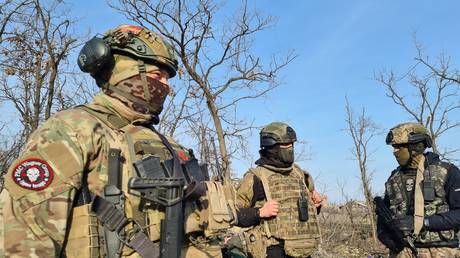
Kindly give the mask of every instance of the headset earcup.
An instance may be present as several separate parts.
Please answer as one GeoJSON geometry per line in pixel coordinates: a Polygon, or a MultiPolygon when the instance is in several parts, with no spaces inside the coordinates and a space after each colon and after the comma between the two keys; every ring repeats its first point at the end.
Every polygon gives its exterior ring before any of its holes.
{"type": "Polygon", "coordinates": [[[427,148],[431,148],[432,146],[432,140],[430,136],[426,135],[426,141],[425,139],[426,146],[427,148]]]}
{"type": "Polygon", "coordinates": [[[93,37],[92,39],[85,43],[78,56],[78,65],[82,72],[91,74],[92,76],[96,76],[103,70],[107,71],[108,67],[110,70],[109,66],[113,66],[114,58],[111,52],[110,46],[101,38],[93,37]]]}

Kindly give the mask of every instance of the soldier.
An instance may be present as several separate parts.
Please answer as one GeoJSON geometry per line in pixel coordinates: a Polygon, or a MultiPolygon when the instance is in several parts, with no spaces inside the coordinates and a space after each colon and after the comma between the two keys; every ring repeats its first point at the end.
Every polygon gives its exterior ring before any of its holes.
{"type": "Polygon", "coordinates": [[[460,170],[452,164],[440,160],[437,154],[430,152],[425,152],[426,148],[431,148],[431,138],[426,128],[419,123],[403,123],[391,128],[386,138],[386,144],[392,145],[394,155],[399,165],[391,174],[385,185],[385,195],[383,201],[380,197],[376,197],[376,207],[378,216],[377,231],[380,241],[390,249],[390,257],[460,257],[459,244],[457,234],[460,223],[460,170]]]}
{"type": "Polygon", "coordinates": [[[182,195],[184,176],[184,168],[189,169],[187,177],[205,175],[198,167],[192,152],[157,132],[152,125],[157,123],[166,97],[170,91],[169,79],[175,76],[178,66],[171,47],[156,33],[138,26],[123,25],[107,32],[102,38],[95,37],[85,44],[78,58],[80,68],[94,77],[102,92],[95,96],[92,103],[60,112],[50,118],[33,133],[19,158],[14,161],[5,178],[8,194],[4,211],[5,257],[158,257],[161,248],[162,257],[179,257],[183,246],[182,255],[188,257],[221,257],[220,247],[213,236],[226,228],[235,216],[223,200],[223,189],[216,183],[206,182],[207,191],[203,196],[203,188],[189,185],[186,193],[182,195]],[[155,183],[159,180],[165,183],[160,190],[142,188],[143,183],[155,183]],[[199,201],[182,201],[195,195],[207,205],[198,209],[199,201]],[[142,195],[157,193],[151,200],[142,195]],[[185,232],[187,236],[184,246],[181,240],[185,232]],[[218,220],[213,220],[216,211],[220,213],[218,220]],[[201,188],[201,194],[193,190],[201,188]]]}
{"type": "Polygon", "coordinates": [[[247,232],[248,238],[246,242],[252,257],[308,257],[315,251],[319,243],[319,230],[317,222],[317,213],[321,207],[322,197],[315,190],[311,176],[294,163],[294,143],[297,139],[295,131],[285,123],[273,122],[262,129],[260,133],[260,159],[256,161],[257,167],[248,171],[245,175],[237,191],[238,221],[239,225],[244,227],[257,225],[247,232]]]}

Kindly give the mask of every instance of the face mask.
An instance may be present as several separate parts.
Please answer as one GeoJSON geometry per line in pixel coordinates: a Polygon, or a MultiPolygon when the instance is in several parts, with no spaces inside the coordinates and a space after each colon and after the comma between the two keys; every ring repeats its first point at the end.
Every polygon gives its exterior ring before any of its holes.
{"type": "Polygon", "coordinates": [[[163,105],[168,94],[170,90],[169,85],[164,83],[157,79],[146,77],[151,99],[147,102],[144,91],[140,75],[136,75],[122,81],[116,85],[116,88],[134,97],[140,101],[129,101],[128,105],[134,110],[145,114],[149,113],[153,115],[159,115],[163,109],[163,105]]]}
{"type": "Polygon", "coordinates": [[[279,151],[279,159],[284,163],[288,164],[292,164],[294,161],[294,148],[292,147],[288,147],[290,148],[280,148],[279,151]]]}
{"type": "Polygon", "coordinates": [[[280,148],[279,145],[273,145],[275,146],[268,147],[260,151],[261,155],[267,159],[269,160],[269,164],[274,166],[277,167],[290,167],[294,161],[294,149],[293,147],[287,148],[280,148]]]}
{"type": "Polygon", "coordinates": [[[400,166],[404,166],[403,167],[407,165],[410,159],[410,153],[408,148],[406,147],[400,147],[398,150],[393,153],[396,159],[400,166]]]}

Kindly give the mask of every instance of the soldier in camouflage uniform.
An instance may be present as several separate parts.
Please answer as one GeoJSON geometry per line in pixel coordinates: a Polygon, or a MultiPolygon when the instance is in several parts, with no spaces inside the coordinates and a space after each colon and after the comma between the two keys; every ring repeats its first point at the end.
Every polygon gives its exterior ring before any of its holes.
{"type": "MultiPolygon", "coordinates": [[[[164,101],[170,90],[168,79],[176,75],[177,63],[171,48],[160,36],[142,27],[123,25],[106,33],[103,38],[94,38],[86,43],[79,55],[79,66],[85,72],[89,72],[103,91],[95,96],[92,103],[60,112],[50,118],[33,133],[19,158],[15,160],[5,177],[6,194],[4,213],[4,256],[13,257],[158,257],[161,223],[165,216],[165,208],[160,205],[146,201],[128,191],[128,179],[140,176],[133,164],[147,157],[155,157],[162,161],[171,159],[184,164],[194,159],[193,153],[155,131],[152,125],[158,122],[158,116],[162,110],[164,101]]],[[[175,247],[179,250],[183,248],[182,257],[221,257],[221,251],[218,244],[209,240],[218,230],[225,229],[236,215],[231,213],[223,201],[223,192],[218,184],[206,182],[207,192],[199,198],[207,203],[207,208],[198,209],[199,201],[184,201],[185,233],[187,237],[184,245],[175,247]],[[219,212],[218,222],[213,220],[214,211],[219,212]]]]}
{"type": "Polygon", "coordinates": [[[377,227],[379,240],[390,249],[390,257],[414,257],[418,251],[418,257],[428,258],[433,257],[460,257],[459,244],[457,234],[460,223],[460,170],[452,164],[440,160],[437,154],[430,152],[425,153],[425,149],[431,147],[431,138],[426,128],[419,123],[404,123],[396,126],[389,131],[385,142],[394,148],[393,153],[399,165],[391,174],[385,185],[384,204],[389,208],[391,216],[389,223],[385,223],[383,216],[379,214],[377,227]],[[396,231],[391,231],[390,223],[396,231]]]}
{"type": "Polygon", "coordinates": [[[246,232],[248,236],[246,242],[250,254],[255,258],[274,257],[308,257],[315,251],[319,243],[319,230],[317,222],[317,214],[321,206],[322,198],[315,190],[312,177],[294,163],[294,143],[296,139],[295,131],[289,125],[279,122],[273,122],[262,129],[260,133],[260,159],[256,161],[257,167],[248,171],[245,175],[237,191],[237,205],[239,209],[238,220],[239,226],[246,227],[256,225],[246,232]]]}

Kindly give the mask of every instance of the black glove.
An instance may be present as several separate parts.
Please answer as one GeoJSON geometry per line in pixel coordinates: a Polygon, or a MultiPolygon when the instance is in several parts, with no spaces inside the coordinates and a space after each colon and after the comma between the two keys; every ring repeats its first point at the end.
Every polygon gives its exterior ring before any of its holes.
{"type": "Polygon", "coordinates": [[[413,216],[408,216],[410,215],[401,218],[393,219],[392,224],[402,232],[404,236],[407,236],[412,235],[412,234],[414,230],[414,220],[413,216]]]}
{"type": "Polygon", "coordinates": [[[378,235],[378,239],[388,248],[393,252],[396,253],[398,253],[402,251],[404,247],[403,242],[399,240],[395,240],[393,236],[387,233],[383,233],[378,235]]]}
{"type": "Polygon", "coordinates": [[[403,234],[400,230],[394,227],[390,228],[389,225],[385,224],[381,216],[377,215],[377,235],[379,240],[388,248],[394,253],[398,253],[403,250],[404,247],[403,234]]]}

